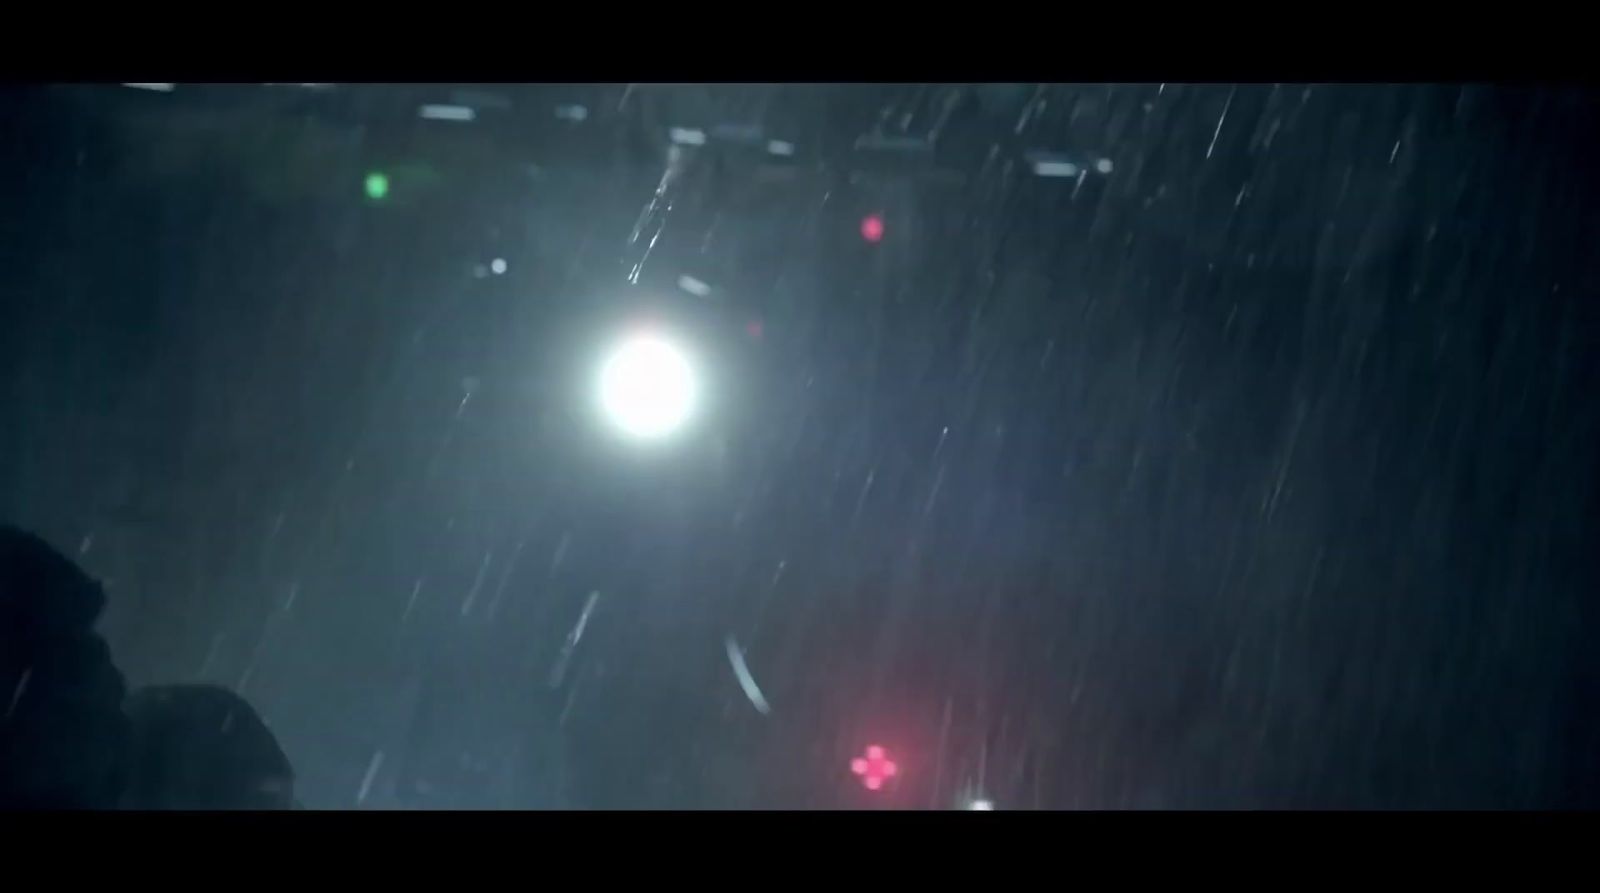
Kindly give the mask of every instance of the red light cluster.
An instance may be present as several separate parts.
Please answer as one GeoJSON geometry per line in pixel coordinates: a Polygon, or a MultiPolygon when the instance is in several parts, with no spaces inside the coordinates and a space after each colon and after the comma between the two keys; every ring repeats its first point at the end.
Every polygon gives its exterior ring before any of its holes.
{"type": "Polygon", "coordinates": [[[879,745],[867,746],[864,756],[853,759],[850,764],[851,772],[860,778],[865,788],[872,791],[879,791],[889,779],[893,779],[898,773],[898,765],[887,756],[886,750],[879,745]]]}

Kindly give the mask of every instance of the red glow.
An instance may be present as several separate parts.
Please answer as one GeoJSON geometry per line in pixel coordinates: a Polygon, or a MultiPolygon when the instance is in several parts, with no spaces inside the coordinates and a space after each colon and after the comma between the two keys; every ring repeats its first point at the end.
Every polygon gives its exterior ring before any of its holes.
{"type": "Polygon", "coordinates": [[[869,242],[876,243],[882,240],[885,230],[883,218],[877,214],[870,214],[862,219],[860,226],[860,231],[863,238],[869,242]]]}
{"type": "Polygon", "coordinates": [[[898,773],[898,765],[888,757],[884,748],[876,745],[866,747],[865,756],[852,759],[850,766],[852,773],[860,777],[865,788],[872,791],[880,790],[887,780],[894,778],[898,773]]]}

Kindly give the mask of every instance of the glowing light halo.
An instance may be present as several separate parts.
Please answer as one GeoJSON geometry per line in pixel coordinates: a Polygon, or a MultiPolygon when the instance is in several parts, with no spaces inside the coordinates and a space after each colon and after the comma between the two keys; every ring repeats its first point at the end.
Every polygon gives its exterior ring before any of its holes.
{"type": "Polygon", "coordinates": [[[618,429],[633,438],[653,441],[678,431],[688,420],[698,403],[699,389],[694,369],[684,351],[668,339],[657,334],[645,332],[628,335],[612,349],[602,364],[599,379],[599,402],[605,417],[618,429]]]}

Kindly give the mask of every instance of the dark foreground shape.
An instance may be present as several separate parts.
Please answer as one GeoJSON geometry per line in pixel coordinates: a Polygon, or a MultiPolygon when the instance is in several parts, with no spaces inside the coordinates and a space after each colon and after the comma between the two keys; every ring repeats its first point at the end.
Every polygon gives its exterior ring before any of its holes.
{"type": "Polygon", "coordinates": [[[261,810],[293,808],[293,770],[276,739],[255,711],[241,696],[220,687],[205,685],[174,685],[143,688],[128,699],[127,711],[132,727],[129,774],[122,805],[130,809],[261,810]]]}
{"type": "Polygon", "coordinates": [[[107,644],[93,629],[105,601],[101,587],[74,564],[35,535],[0,524],[0,810],[109,808],[115,806],[120,785],[120,768],[127,740],[127,723],[121,709],[125,691],[124,679],[112,662],[107,644]]]}
{"type": "Polygon", "coordinates": [[[281,809],[293,806],[293,773],[288,759],[254,709],[242,697],[216,686],[184,685],[145,688],[131,697],[103,639],[93,629],[106,601],[102,588],[71,561],[35,535],[0,524],[0,811],[38,809],[281,809]]]}

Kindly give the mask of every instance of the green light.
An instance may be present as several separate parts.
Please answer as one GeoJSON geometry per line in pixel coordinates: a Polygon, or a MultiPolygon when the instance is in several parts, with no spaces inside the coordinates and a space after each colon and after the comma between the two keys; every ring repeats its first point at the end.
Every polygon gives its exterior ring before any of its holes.
{"type": "Polygon", "coordinates": [[[365,177],[365,192],[369,199],[380,200],[387,196],[389,189],[389,178],[381,172],[372,172],[365,177]]]}

